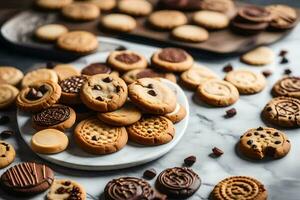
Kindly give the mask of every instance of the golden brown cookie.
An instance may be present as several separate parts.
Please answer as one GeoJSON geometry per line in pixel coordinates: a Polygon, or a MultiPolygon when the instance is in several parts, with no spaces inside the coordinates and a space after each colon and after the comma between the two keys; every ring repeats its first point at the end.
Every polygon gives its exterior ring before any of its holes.
{"type": "Polygon", "coordinates": [[[293,77],[287,76],[289,77],[285,77],[277,81],[274,85],[272,89],[272,92],[273,96],[287,96],[295,98],[300,99],[300,77],[293,77]]]}
{"type": "Polygon", "coordinates": [[[54,70],[49,69],[41,68],[43,69],[38,69],[27,73],[24,77],[21,83],[21,85],[23,88],[31,85],[31,84],[35,82],[49,80],[57,83],[58,81],[58,77],[54,70]]]}
{"type": "Polygon", "coordinates": [[[132,17],[128,15],[124,14],[111,13],[113,14],[109,14],[103,17],[102,16],[101,22],[102,26],[107,29],[115,31],[124,32],[129,32],[135,29],[137,25],[136,20],[132,17]]]}
{"type": "Polygon", "coordinates": [[[78,183],[72,180],[62,179],[55,179],[49,190],[49,191],[46,197],[47,200],[63,200],[70,199],[85,200],[86,198],[86,192],[84,188],[78,183]]]}
{"type": "Polygon", "coordinates": [[[243,62],[250,65],[259,66],[266,65],[272,63],[274,60],[274,52],[268,47],[259,47],[257,48],[246,53],[247,54],[242,55],[241,60],[243,62]]]}
{"type": "Polygon", "coordinates": [[[164,116],[170,120],[174,124],[179,122],[184,119],[187,113],[186,114],[186,109],[181,105],[177,103],[176,107],[174,111],[170,113],[168,113],[165,115],[164,116]]]}
{"type": "Polygon", "coordinates": [[[193,16],[193,21],[200,26],[209,29],[214,29],[212,30],[222,29],[226,28],[229,24],[230,20],[225,14],[219,12],[204,10],[203,10],[196,12],[193,16]]]}
{"type": "Polygon", "coordinates": [[[130,15],[137,16],[145,16],[151,13],[152,11],[152,4],[150,3],[146,0],[121,0],[118,2],[118,6],[117,6],[120,12],[130,15]]]}
{"type": "Polygon", "coordinates": [[[37,6],[43,9],[52,10],[60,9],[72,3],[74,1],[72,0],[37,0],[36,3],[37,6]]]}
{"type": "Polygon", "coordinates": [[[53,69],[57,74],[59,79],[59,81],[61,81],[67,78],[69,78],[73,76],[79,76],[80,74],[78,70],[72,65],[68,64],[60,64],[56,65],[53,69]]]}
{"type": "Polygon", "coordinates": [[[48,25],[43,25],[39,27],[35,30],[35,36],[39,39],[44,41],[48,41],[50,42],[55,41],[62,35],[68,32],[68,30],[64,25],[58,24],[46,24],[48,25]]]}
{"type": "Polygon", "coordinates": [[[0,84],[0,109],[5,109],[9,107],[14,104],[17,96],[18,96],[19,92],[19,90],[13,86],[8,84],[0,84]]]}
{"type": "Polygon", "coordinates": [[[236,7],[234,1],[230,0],[202,0],[201,4],[201,8],[202,10],[206,10],[218,12],[226,14],[229,18],[233,18],[236,14],[236,7]]]}
{"type": "Polygon", "coordinates": [[[79,21],[88,21],[93,20],[99,17],[100,15],[100,9],[95,5],[91,3],[83,2],[77,2],[73,3],[64,7],[63,6],[62,12],[63,16],[69,19],[79,21]]]}
{"type": "Polygon", "coordinates": [[[88,0],[88,2],[93,4],[97,6],[101,11],[106,11],[104,12],[112,10],[116,5],[117,4],[116,0],[88,0]]]}
{"type": "Polygon", "coordinates": [[[16,153],[13,146],[10,144],[4,141],[0,140],[0,169],[4,168],[11,164],[14,160],[16,155],[16,153]]]}
{"type": "Polygon", "coordinates": [[[172,30],[172,36],[177,39],[180,40],[187,42],[202,42],[206,41],[209,37],[209,34],[207,30],[201,27],[193,25],[183,25],[177,27],[172,30]]]}
{"type": "Polygon", "coordinates": [[[174,10],[159,10],[161,11],[156,11],[151,14],[148,19],[148,22],[154,27],[160,29],[170,30],[178,26],[180,26],[186,24],[188,20],[184,13],[174,10]]]}
{"type": "Polygon", "coordinates": [[[19,84],[23,77],[24,77],[23,72],[18,69],[14,67],[8,66],[0,66],[0,84],[9,84],[15,86],[19,84]]]}

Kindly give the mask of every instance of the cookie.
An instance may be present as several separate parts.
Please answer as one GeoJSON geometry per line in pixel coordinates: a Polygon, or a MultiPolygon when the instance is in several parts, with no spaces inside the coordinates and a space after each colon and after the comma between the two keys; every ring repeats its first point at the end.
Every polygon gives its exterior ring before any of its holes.
{"type": "MultiPolygon", "coordinates": [[[[107,64],[117,71],[125,72],[130,70],[137,69],[146,68],[148,64],[146,58],[142,55],[133,51],[129,50],[124,50],[122,51],[112,51],[109,55],[107,59],[107,64]]],[[[126,1],[128,0],[124,0],[126,1]]]]}
{"type": "Polygon", "coordinates": [[[151,13],[152,11],[152,4],[150,3],[146,0],[120,0],[118,3],[118,10],[123,13],[134,16],[145,16],[151,13]]]}
{"type": "Polygon", "coordinates": [[[192,11],[199,10],[201,9],[201,5],[202,1],[196,0],[188,0],[190,1],[182,0],[160,0],[158,4],[159,6],[164,8],[165,9],[172,9],[177,10],[192,11]]]}
{"type": "Polygon", "coordinates": [[[60,36],[57,41],[57,46],[62,49],[68,51],[81,54],[85,54],[90,53],[94,51],[98,48],[98,42],[97,37],[93,34],[89,32],[83,31],[72,31],[67,33],[60,36]]]}
{"type": "Polygon", "coordinates": [[[83,103],[88,107],[93,110],[101,112],[108,112],[116,110],[122,107],[126,101],[128,92],[127,86],[125,82],[120,78],[112,75],[106,74],[99,74],[91,77],[88,80],[83,86],[80,92],[80,96],[83,103]]]}
{"type": "Polygon", "coordinates": [[[107,125],[102,122],[96,118],[94,117],[81,121],[76,127],[74,131],[74,137],[76,142],[83,150],[92,154],[107,154],[116,152],[122,149],[127,143],[128,137],[125,127],[115,127],[107,125]]]}
{"type": "Polygon", "coordinates": [[[241,56],[241,61],[247,64],[257,66],[265,65],[269,64],[273,62],[275,57],[274,52],[268,47],[266,47],[262,46],[264,47],[259,47],[255,49],[248,52],[241,56]]]}
{"type": "MultiPolygon", "coordinates": [[[[236,10],[234,1],[230,0],[202,0],[200,4],[201,4],[201,8],[202,10],[206,10],[218,12],[226,14],[230,19],[236,15],[236,10]]],[[[200,10],[199,8],[198,10],[200,10]]]]}
{"type": "Polygon", "coordinates": [[[64,7],[63,6],[62,12],[63,16],[69,19],[77,21],[90,21],[96,19],[100,16],[100,9],[95,5],[91,3],[83,2],[75,2],[77,3],[73,3],[64,7]]]}
{"type": "Polygon", "coordinates": [[[60,64],[56,65],[53,69],[57,74],[59,79],[59,81],[61,81],[65,79],[69,78],[73,76],[79,76],[80,74],[76,68],[72,65],[68,64],[60,64]]]}
{"type": "Polygon", "coordinates": [[[180,26],[185,24],[189,21],[188,20],[184,13],[174,10],[159,10],[161,11],[156,11],[151,14],[148,19],[148,22],[155,28],[166,30],[170,30],[178,26],[180,26]]]}
{"type": "Polygon", "coordinates": [[[36,82],[30,86],[26,87],[20,91],[19,95],[17,96],[16,103],[19,109],[26,111],[33,112],[37,112],[50,107],[56,103],[59,99],[61,95],[61,90],[60,86],[56,83],[48,80],[49,81],[42,81],[36,82]]]}
{"type": "Polygon", "coordinates": [[[57,10],[63,8],[63,7],[68,5],[72,3],[74,1],[72,0],[37,0],[36,3],[36,4],[39,8],[52,10],[57,10]]]}
{"type": "Polygon", "coordinates": [[[215,79],[211,79],[206,81],[198,87],[196,93],[199,98],[206,103],[210,105],[215,106],[222,107],[231,105],[235,103],[239,98],[239,93],[236,87],[232,84],[226,81],[215,79]]]}
{"type": "Polygon", "coordinates": [[[273,99],[267,103],[262,112],[262,115],[264,119],[272,124],[284,127],[288,127],[292,128],[293,127],[300,127],[300,100],[295,98],[287,97],[278,97],[273,99]]]}
{"type": "Polygon", "coordinates": [[[257,180],[253,178],[245,176],[233,176],[225,179],[218,183],[214,188],[211,195],[213,200],[225,200],[232,199],[263,200],[267,200],[267,195],[268,197],[267,191],[263,184],[261,183],[257,180]]]}
{"type": "Polygon", "coordinates": [[[170,120],[165,117],[161,116],[156,116],[158,117],[152,116],[154,117],[143,117],[142,119],[126,128],[128,133],[129,139],[134,142],[140,144],[148,146],[160,145],[168,143],[172,140],[175,134],[175,129],[173,124],[170,120]]]}
{"type": "Polygon", "coordinates": [[[226,28],[229,24],[229,17],[224,14],[219,12],[213,11],[204,10],[196,12],[193,16],[193,21],[198,25],[208,29],[214,29],[212,30],[222,29],[226,28]]]}
{"type": "Polygon", "coordinates": [[[24,76],[23,72],[18,69],[14,67],[8,66],[0,66],[0,84],[9,84],[14,86],[18,85],[24,76]]]}
{"type": "Polygon", "coordinates": [[[4,141],[0,140],[0,169],[4,168],[11,164],[14,160],[16,155],[16,153],[12,145],[4,141]]]}
{"type": "Polygon", "coordinates": [[[125,103],[123,107],[115,111],[104,113],[98,113],[97,116],[100,120],[110,125],[115,126],[127,126],[139,121],[142,116],[142,114],[132,103],[128,101],[129,102],[125,103]]]}
{"type": "Polygon", "coordinates": [[[170,120],[174,124],[179,122],[184,119],[187,113],[186,112],[185,108],[181,105],[177,103],[176,107],[174,111],[165,115],[164,116],[170,120]]]}
{"type": "Polygon", "coordinates": [[[137,106],[144,111],[148,113],[156,114],[160,114],[162,115],[174,111],[176,104],[176,96],[174,92],[170,88],[166,86],[158,80],[150,78],[142,78],[133,83],[128,86],[128,94],[132,102],[137,106]]]}
{"type": "Polygon", "coordinates": [[[14,104],[17,96],[18,96],[19,92],[19,90],[13,86],[12,85],[4,84],[0,84],[0,109],[5,109],[9,107],[14,104]]]}
{"type": "Polygon", "coordinates": [[[209,37],[209,35],[208,31],[203,28],[193,25],[183,25],[177,27],[172,30],[172,36],[177,39],[182,41],[189,42],[202,42],[206,41],[209,37]]]}
{"type": "Polygon", "coordinates": [[[182,84],[187,88],[193,90],[197,89],[197,87],[206,81],[210,79],[215,79],[219,78],[218,75],[208,68],[204,66],[198,64],[194,64],[193,67],[186,71],[181,74],[180,79],[182,84]]]}
{"type": "Polygon", "coordinates": [[[58,81],[58,77],[54,70],[49,69],[41,68],[43,69],[38,69],[27,73],[24,77],[21,83],[21,85],[23,88],[31,85],[32,83],[40,81],[45,81],[49,80],[57,83],[58,81]]]}
{"type": "Polygon", "coordinates": [[[75,104],[80,104],[81,102],[80,95],[80,91],[84,83],[88,81],[86,80],[89,79],[85,76],[72,76],[72,77],[62,80],[59,84],[61,88],[61,95],[60,102],[66,104],[70,105],[75,104]]]}
{"type": "Polygon", "coordinates": [[[46,199],[49,200],[63,200],[68,199],[85,200],[86,198],[86,192],[84,188],[78,183],[72,180],[62,179],[55,179],[47,194],[46,199]]]}
{"type": "Polygon", "coordinates": [[[2,174],[0,181],[1,181],[2,188],[13,195],[24,196],[34,195],[42,192],[48,189],[52,185],[54,178],[54,172],[50,168],[45,165],[32,162],[23,162],[10,168],[2,174]]]}
{"type": "Polygon", "coordinates": [[[261,73],[257,73],[246,69],[239,69],[231,71],[225,75],[225,80],[233,84],[238,90],[240,94],[252,94],[257,93],[261,91],[265,88],[266,84],[266,79],[261,73]]]}
{"type": "Polygon", "coordinates": [[[92,63],[90,64],[84,68],[82,69],[81,74],[85,75],[90,76],[98,74],[109,74],[117,76],[119,76],[119,73],[116,71],[114,71],[108,66],[104,63],[92,63]]]}
{"type": "Polygon", "coordinates": [[[165,48],[160,50],[159,50],[152,55],[151,60],[151,64],[158,69],[170,72],[180,72],[185,71],[192,67],[193,63],[194,65],[194,60],[191,55],[188,54],[185,50],[177,48],[165,48]]]}
{"type": "Polygon", "coordinates": [[[137,25],[137,24],[136,20],[132,17],[128,15],[124,14],[120,14],[112,13],[114,14],[109,14],[103,17],[102,16],[101,22],[102,26],[107,29],[114,31],[123,32],[129,32],[135,29],[137,25]]]}
{"type": "Polygon", "coordinates": [[[68,30],[64,25],[58,24],[46,24],[48,25],[43,25],[39,27],[35,30],[35,36],[39,39],[43,41],[47,41],[52,42],[50,41],[55,41],[62,35],[68,32],[68,30]]]}
{"type": "Polygon", "coordinates": [[[300,77],[293,77],[287,76],[289,77],[285,77],[277,81],[274,85],[272,89],[272,92],[273,96],[277,97],[278,96],[286,96],[295,98],[300,99],[300,77]]]}
{"type": "Polygon", "coordinates": [[[50,129],[55,129],[63,131],[66,129],[71,128],[75,122],[76,118],[76,115],[74,110],[70,107],[63,105],[56,104],[52,106],[41,111],[42,112],[37,113],[32,116],[32,125],[35,130],[40,130],[47,129],[52,128],[50,129]]]}
{"type": "Polygon", "coordinates": [[[201,184],[201,180],[199,176],[191,169],[184,167],[175,167],[173,168],[169,168],[161,172],[158,177],[155,184],[156,188],[162,193],[165,194],[169,197],[173,197],[182,199],[187,198],[191,196],[199,189],[201,184]]]}
{"type": "Polygon", "coordinates": [[[117,4],[116,0],[88,0],[88,2],[93,4],[97,6],[100,10],[105,12],[108,11],[113,10],[111,9],[115,8],[116,4],[117,4]]]}
{"type": "Polygon", "coordinates": [[[170,73],[159,72],[154,70],[155,69],[146,68],[148,69],[139,69],[131,70],[125,73],[122,77],[127,84],[130,84],[134,82],[138,79],[143,78],[164,78],[176,83],[176,77],[174,74],[170,73]]]}
{"type": "Polygon", "coordinates": [[[231,21],[231,26],[230,26],[233,31],[238,34],[247,36],[251,36],[257,34],[258,34],[263,31],[267,28],[269,23],[265,22],[255,23],[246,23],[241,21],[237,18],[235,18],[235,19],[231,21]]]}

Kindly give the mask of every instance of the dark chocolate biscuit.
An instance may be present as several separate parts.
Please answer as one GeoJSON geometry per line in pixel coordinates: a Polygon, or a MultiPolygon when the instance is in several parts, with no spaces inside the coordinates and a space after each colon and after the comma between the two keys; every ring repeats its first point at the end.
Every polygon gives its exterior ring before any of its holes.
{"type": "Polygon", "coordinates": [[[164,48],[158,55],[159,59],[161,59],[161,60],[173,63],[179,63],[185,61],[187,59],[186,52],[184,50],[177,48],[164,48]]]}
{"type": "Polygon", "coordinates": [[[300,77],[284,77],[275,83],[272,89],[272,92],[273,96],[286,96],[293,97],[299,99],[300,99],[300,77]]]}
{"type": "Polygon", "coordinates": [[[238,12],[238,17],[242,20],[246,22],[253,23],[270,22],[272,18],[271,13],[265,9],[265,8],[252,5],[250,6],[246,6],[241,8],[238,12]]]}
{"type": "Polygon", "coordinates": [[[93,75],[99,74],[103,74],[105,73],[110,74],[112,71],[110,67],[109,67],[104,63],[94,63],[90,64],[84,68],[82,69],[81,73],[84,75],[92,76],[93,75]]]}
{"type": "Polygon", "coordinates": [[[257,23],[251,23],[239,22],[241,21],[234,19],[231,23],[231,29],[235,32],[242,35],[252,35],[257,34],[263,31],[268,27],[268,23],[267,22],[257,23]]]}
{"type": "Polygon", "coordinates": [[[158,4],[158,6],[162,7],[163,8],[178,10],[186,10],[193,11],[201,9],[201,0],[160,0],[158,4]]]}

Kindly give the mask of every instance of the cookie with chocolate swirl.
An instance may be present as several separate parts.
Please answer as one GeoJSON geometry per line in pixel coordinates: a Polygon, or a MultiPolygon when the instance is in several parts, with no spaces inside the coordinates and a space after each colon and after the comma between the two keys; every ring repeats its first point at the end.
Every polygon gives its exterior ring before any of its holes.
{"type": "Polygon", "coordinates": [[[272,90],[273,97],[274,96],[286,96],[293,97],[299,99],[300,99],[300,77],[284,77],[276,82],[273,87],[272,90]]]}

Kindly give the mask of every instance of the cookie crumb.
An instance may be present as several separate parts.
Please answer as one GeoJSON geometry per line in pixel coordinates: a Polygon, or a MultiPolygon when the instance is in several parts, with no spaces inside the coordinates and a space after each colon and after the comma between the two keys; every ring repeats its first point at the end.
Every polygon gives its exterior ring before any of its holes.
{"type": "Polygon", "coordinates": [[[282,57],[281,62],[280,60],[280,64],[285,64],[289,63],[289,61],[286,57],[282,57]]]}
{"type": "Polygon", "coordinates": [[[289,75],[293,72],[291,70],[287,68],[287,69],[284,70],[284,74],[289,75]]]}
{"type": "Polygon", "coordinates": [[[190,156],[184,159],[184,163],[185,165],[190,167],[191,166],[196,162],[196,157],[194,156],[190,156]]]}
{"type": "Polygon", "coordinates": [[[225,153],[220,149],[216,147],[215,146],[212,150],[212,151],[214,155],[214,156],[219,157],[225,153]]]}
{"type": "Polygon", "coordinates": [[[232,109],[227,110],[225,116],[225,118],[230,118],[236,115],[237,113],[236,109],[234,108],[230,108],[232,109]]]}
{"type": "Polygon", "coordinates": [[[223,67],[223,72],[229,72],[233,70],[233,65],[232,67],[231,63],[228,63],[227,65],[223,67]]]}
{"type": "Polygon", "coordinates": [[[281,50],[279,54],[280,57],[285,57],[287,55],[288,51],[286,50],[281,50]]]}
{"type": "Polygon", "coordinates": [[[144,171],[143,176],[144,178],[150,180],[154,178],[157,174],[156,170],[153,168],[149,169],[148,169],[144,171]]]}
{"type": "Polygon", "coordinates": [[[270,77],[268,76],[272,75],[272,71],[270,70],[266,70],[261,73],[266,77],[270,77]]]}

